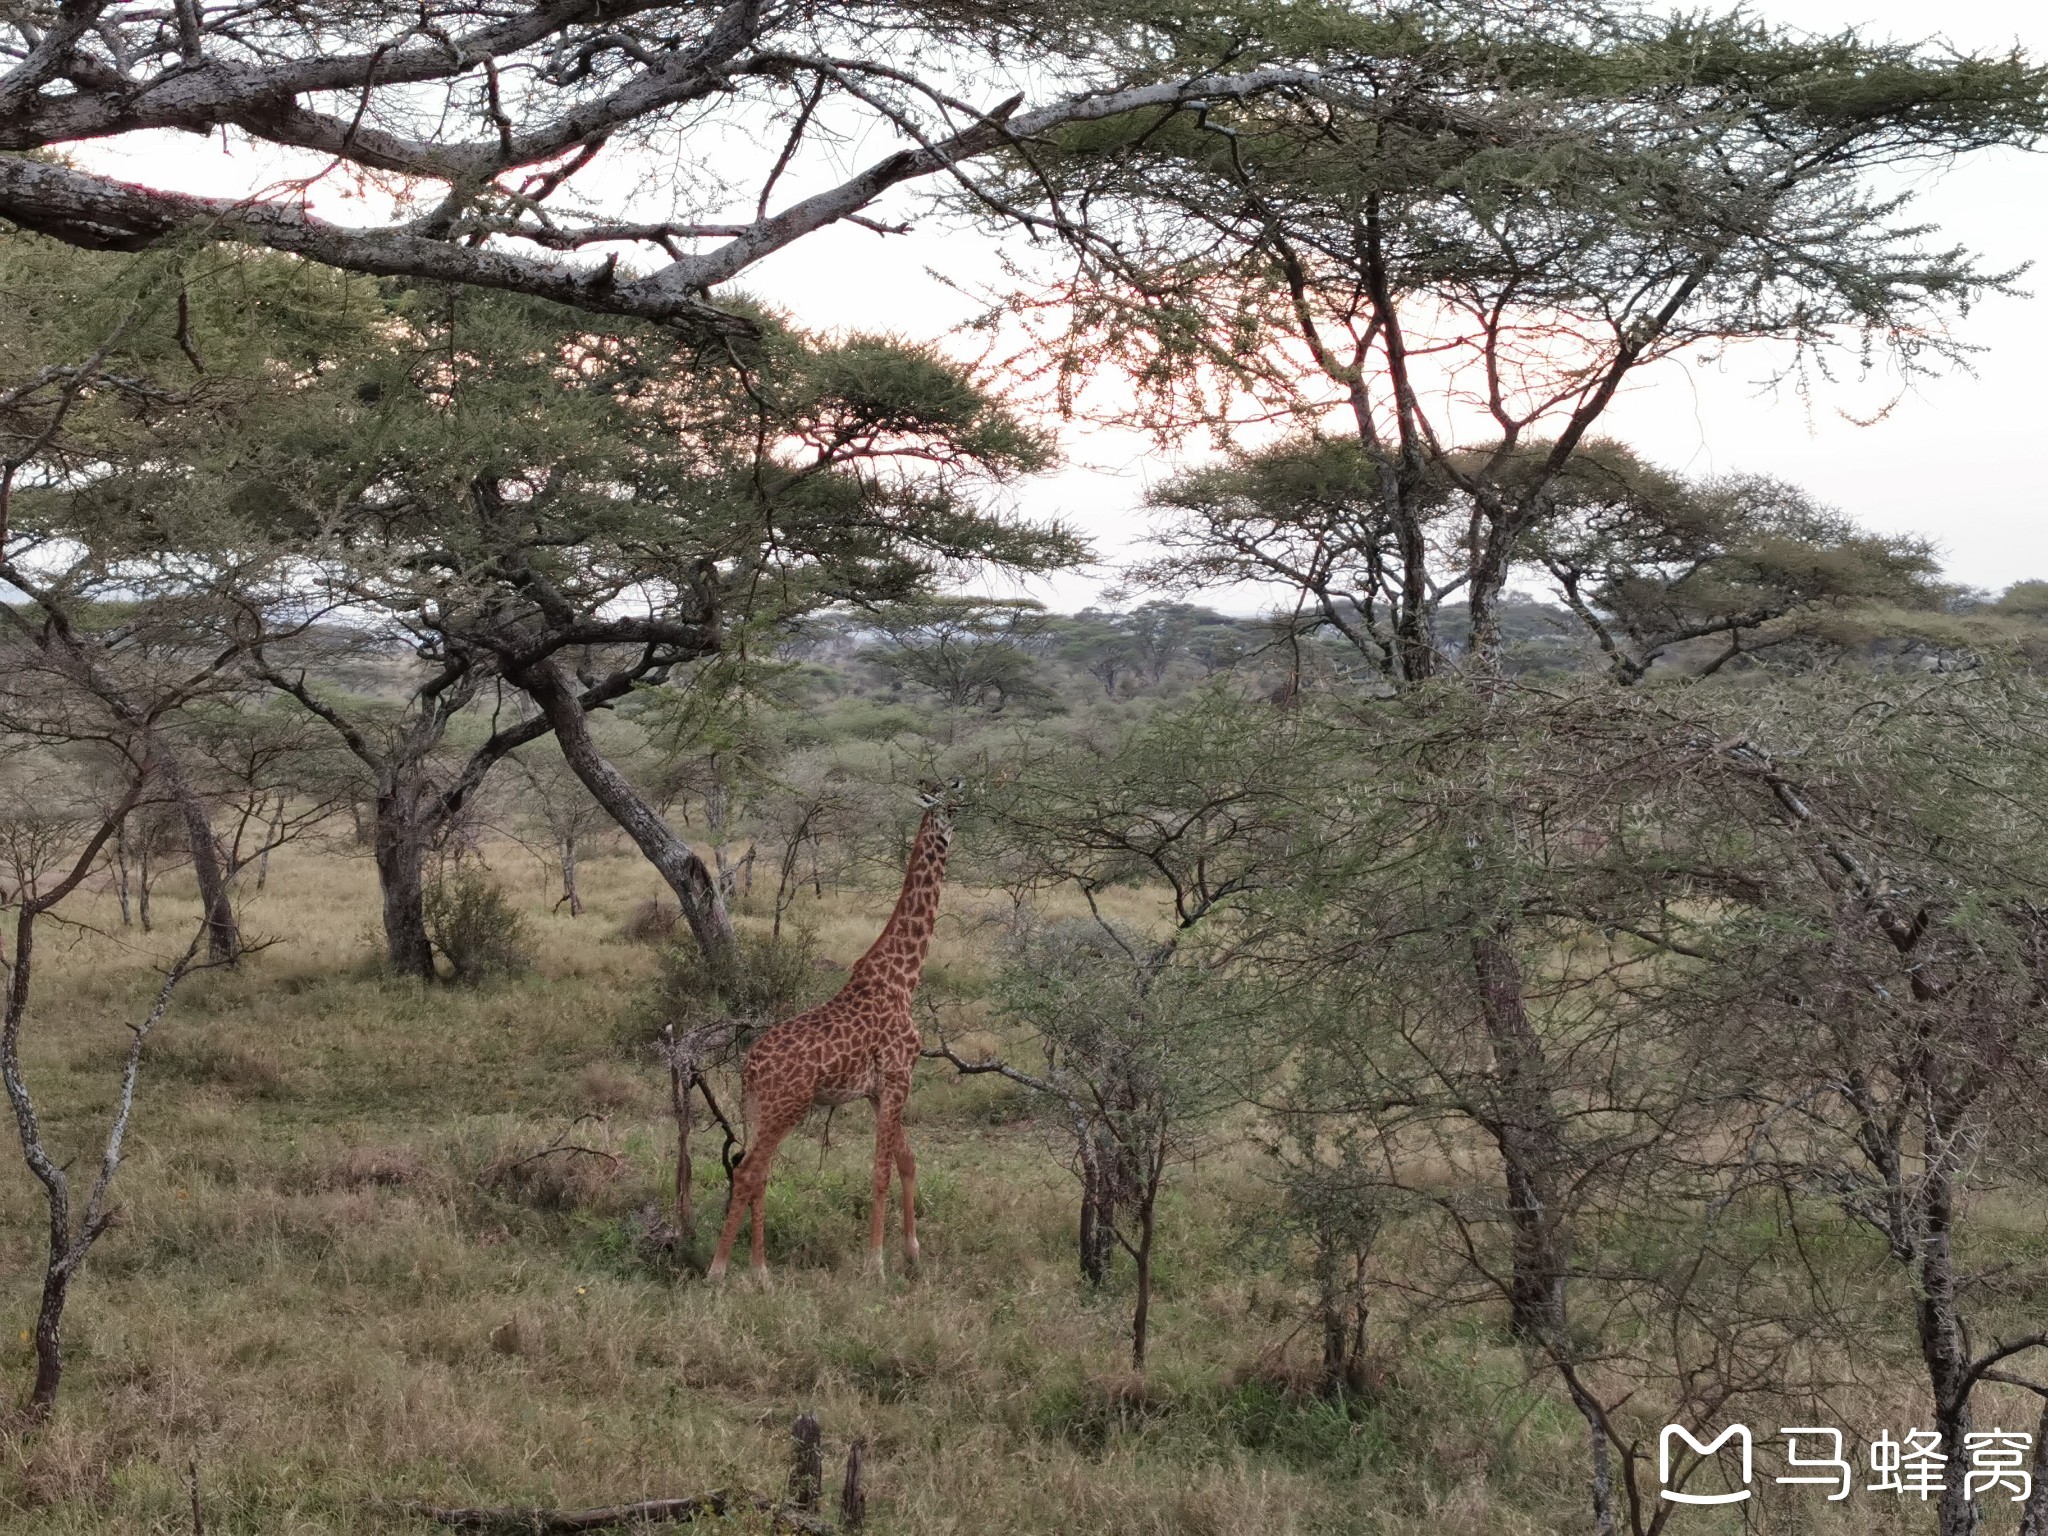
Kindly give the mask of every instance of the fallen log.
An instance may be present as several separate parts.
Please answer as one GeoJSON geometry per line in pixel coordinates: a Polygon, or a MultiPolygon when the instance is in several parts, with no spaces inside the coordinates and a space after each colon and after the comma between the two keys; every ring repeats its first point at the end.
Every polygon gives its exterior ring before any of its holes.
{"type": "MultiPolygon", "coordinates": [[[[554,1510],[538,1507],[444,1508],[417,1502],[405,1506],[410,1513],[456,1529],[487,1533],[491,1536],[563,1536],[567,1533],[602,1531],[642,1523],[687,1523],[702,1516],[723,1517],[735,1504],[723,1491],[696,1497],[657,1499],[577,1510],[554,1510]]],[[[826,1521],[765,1499],[739,1500],[741,1505],[770,1513],[778,1527],[811,1536],[827,1536],[833,1529],[826,1521]]]]}
{"type": "Polygon", "coordinates": [[[633,1523],[685,1523],[706,1515],[723,1516],[729,1505],[725,1494],[716,1492],[699,1497],[659,1499],[578,1510],[553,1510],[537,1507],[440,1508],[420,1503],[410,1505],[411,1512],[452,1528],[490,1533],[494,1536],[536,1536],[605,1530],[633,1523]]]}

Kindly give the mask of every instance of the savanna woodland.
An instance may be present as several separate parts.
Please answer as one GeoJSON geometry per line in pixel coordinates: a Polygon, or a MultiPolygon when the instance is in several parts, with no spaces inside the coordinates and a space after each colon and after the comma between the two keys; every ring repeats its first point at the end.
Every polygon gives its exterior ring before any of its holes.
{"type": "Polygon", "coordinates": [[[1694,476],[1632,452],[1606,418],[1633,381],[1688,355],[1750,359],[1811,399],[1862,373],[1901,382],[1967,362],[1951,322],[2017,282],[1921,220],[1911,195],[1959,155],[2037,145],[2048,123],[2042,64],[1596,0],[1045,0],[9,0],[0,10],[0,886],[6,977],[0,1061],[16,1141],[0,1174],[0,1531],[259,1533],[626,1528],[1167,1533],[2048,1532],[2048,582],[1963,588],[1934,555],[1765,474],[1694,476]],[[911,224],[1005,253],[967,273],[982,319],[943,336],[822,327],[746,288],[759,261],[852,224],[884,262],[911,224]],[[1020,510],[1077,420],[1148,434],[1166,460],[1106,604],[1070,614],[1017,594],[1103,558],[1073,526],[1020,510]],[[214,141],[265,167],[240,199],[178,189],[179,147],[214,141]]]}

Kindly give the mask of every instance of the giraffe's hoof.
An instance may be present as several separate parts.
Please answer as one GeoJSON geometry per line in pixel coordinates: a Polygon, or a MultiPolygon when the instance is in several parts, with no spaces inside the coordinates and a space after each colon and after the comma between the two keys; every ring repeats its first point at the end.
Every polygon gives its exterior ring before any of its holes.
{"type": "Polygon", "coordinates": [[[706,1277],[709,1282],[716,1283],[722,1283],[726,1272],[726,1263],[722,1260],[715,1260],[706,1272],[706,1277]]]}
{"type": "Polygon", "coordinates": [[[757,1288],[764,1291],[772,1289],[772,1281],[770,1272],[767,1266],[765,1264],[754,1266],[751,1271],[751,1280],[757,1288]]]}
{"type": "Polygon", "coordinates": [[[886,1272],[884,1253],[882,1249],[874,1249],[869,1251],[863,1265],[863,1270],[866,1275],[878,1280],[885,1278],[886,1272]]]}

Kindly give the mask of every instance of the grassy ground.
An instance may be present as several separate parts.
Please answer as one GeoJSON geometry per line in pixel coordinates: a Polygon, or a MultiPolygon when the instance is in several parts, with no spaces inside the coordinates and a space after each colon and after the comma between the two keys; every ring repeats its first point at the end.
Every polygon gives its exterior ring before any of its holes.
{"type": "MultiPolygon", "coordinates": [[[[313,851],[280,858],[248,926],[278,941],[240,969],[192,980],[153,1050],[120,1193],[124,1220],[95,1252],[69,1312],[70,1369],[56,1421],[31,1444],[0,1449],[0,1533],[189,1531],[185,1469],[195,1465],[210,1532],[427,1531],[401,1501],[578,1505],[723,1488],[774,1491],[793,1414],[816,1410],[833,1460],[853,1435],[868,1441],[871,1528],[884,1532],[1515,1533],[1582,1528],[1581,1433],[1544,1395],[1524,1390],[1513,1354],[1479,1332],[1401,1339],[1381,1405],[1349,1417],[1269,1384],[1298,1321],[1242,1235],[1262,1195],[1250,1153],[1213,1157],[1180,1183],[1165,1212],[1153,1369],[1142,1387],[1125,1374],[1129,1295],[1085,1293],[1072,1261],[1073,1183],[1005,1085],[929,1070],[910,1113],[922,1174],[924,1273],[877,1283],[859,1275],[871,1114],[857,1105],[788,1144],[771,1191],[772,1288],[709,1288],[644,1249],[641,1212],[664,1203],[672,1168],[663,1075],[638,1038],[639,999],[657,956],[617,931],[655,882],[637,859],[591,862],[583,918],[548,914],[540,877],[514,853],[499,861],[538,933],[542,963],[531,978],[476,989],[422,988],[378,975],[369,864],[313,851]],[[565,1153],[522,1164],[586,1114],[572,1137],[620,1160],[565,1153]]],[[[161,901],[155,939],[118,928],[110,898],[77,909],[108,931],[51,931],[26,1060],[59,1145],[89,1158],[154,952],[181,941],[193,903],[175,890],[161,901]]],[[[13,1152],[0,1159],[0,1373],[26,1381],[42,1207],[13,1152]]],[[[968,996],[986,948],[973,892],[954,891],[933,963],[932,985],[968,996]]],[[[866,945],[892,892],[811,909],[822,955],[844,962],[866,945]]],[[[700,1158],[700,1221],[716,1221],[724,1187],[700,1158]]],[[[1868,1505],[1833,1530],[1874,1529],[1868,1505]]]]}

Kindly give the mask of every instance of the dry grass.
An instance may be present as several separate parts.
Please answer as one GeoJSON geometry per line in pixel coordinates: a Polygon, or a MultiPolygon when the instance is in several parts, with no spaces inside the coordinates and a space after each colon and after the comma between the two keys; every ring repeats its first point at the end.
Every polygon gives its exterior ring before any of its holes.
{"type": "MultiPolygon", "coordinates": [[[[1376,1412],[1346,1421],[1284,1387],[1291,1318],[1238,1231],[1261,1191],[1249,1159],[1212,1158],[1168,1201],[1152,1374],[1141,1383],[1125,1374],[1127,1296],[1089,1297],[1073,1272],[1071,1184],[1004,1085],[929,1072],[913,1103],[922,1178],[925,1272],[876,1284],[860,1277],[869,1112],[851,1108],[789,1143],[770,1194],[775,1284],[708,1289],[649,1244],[646,1211],[665,1211],[672,1143],[659,1067],[625,1027],[657,955],[618,936],[657,891],[638,860],[590,861],[583,918],[549,912],[552,890],[505,862],[541,947],[533,975],[476,989],[428,989],[379,976],[368,862],[308,852],[279,858],[248,923],[280,941],[234,973],[200,976],[182,997],[148,1073],[120,1192],[125,1220],[94,1255],[70,1312],[71,1369],[56,1422],[29,1447],[0,1447],[0,1534],[187,1531],[184,1468],[195,1462],[213,1533],[423,1531],[393,1501],[577,1504],[779,1483],[789,1418],[815,1409],[834,1453],[857,1433],[869,1442],[872,1529],[908,1533],[1361,1533],[1507,1536],[1581,1527],[1577,1432],[1569,1418],[1520,1388],[1513,1355],[1478,1334],[1406,1339],[1376,1412]]],[[[81,1152],[105,1116],[125,1027],[192,904],[168,892],[157,938],[79,930],[50,945],[27,1061],[58,1144],[81,1152]]],[[[41,1208],[16,1156],[0,1157],[0,1372],[25,1379],[41,1208]]],[[[930,975],[966,1022],[1002,903],[954,892],[930,975]]],[[[844,964],[867,943],[889,900],[879,891],[797,908],[828,959],[844,964]]],[[[717,1220],[723,1182],[699,1159],[702,1224],[717,1220]]]]}

